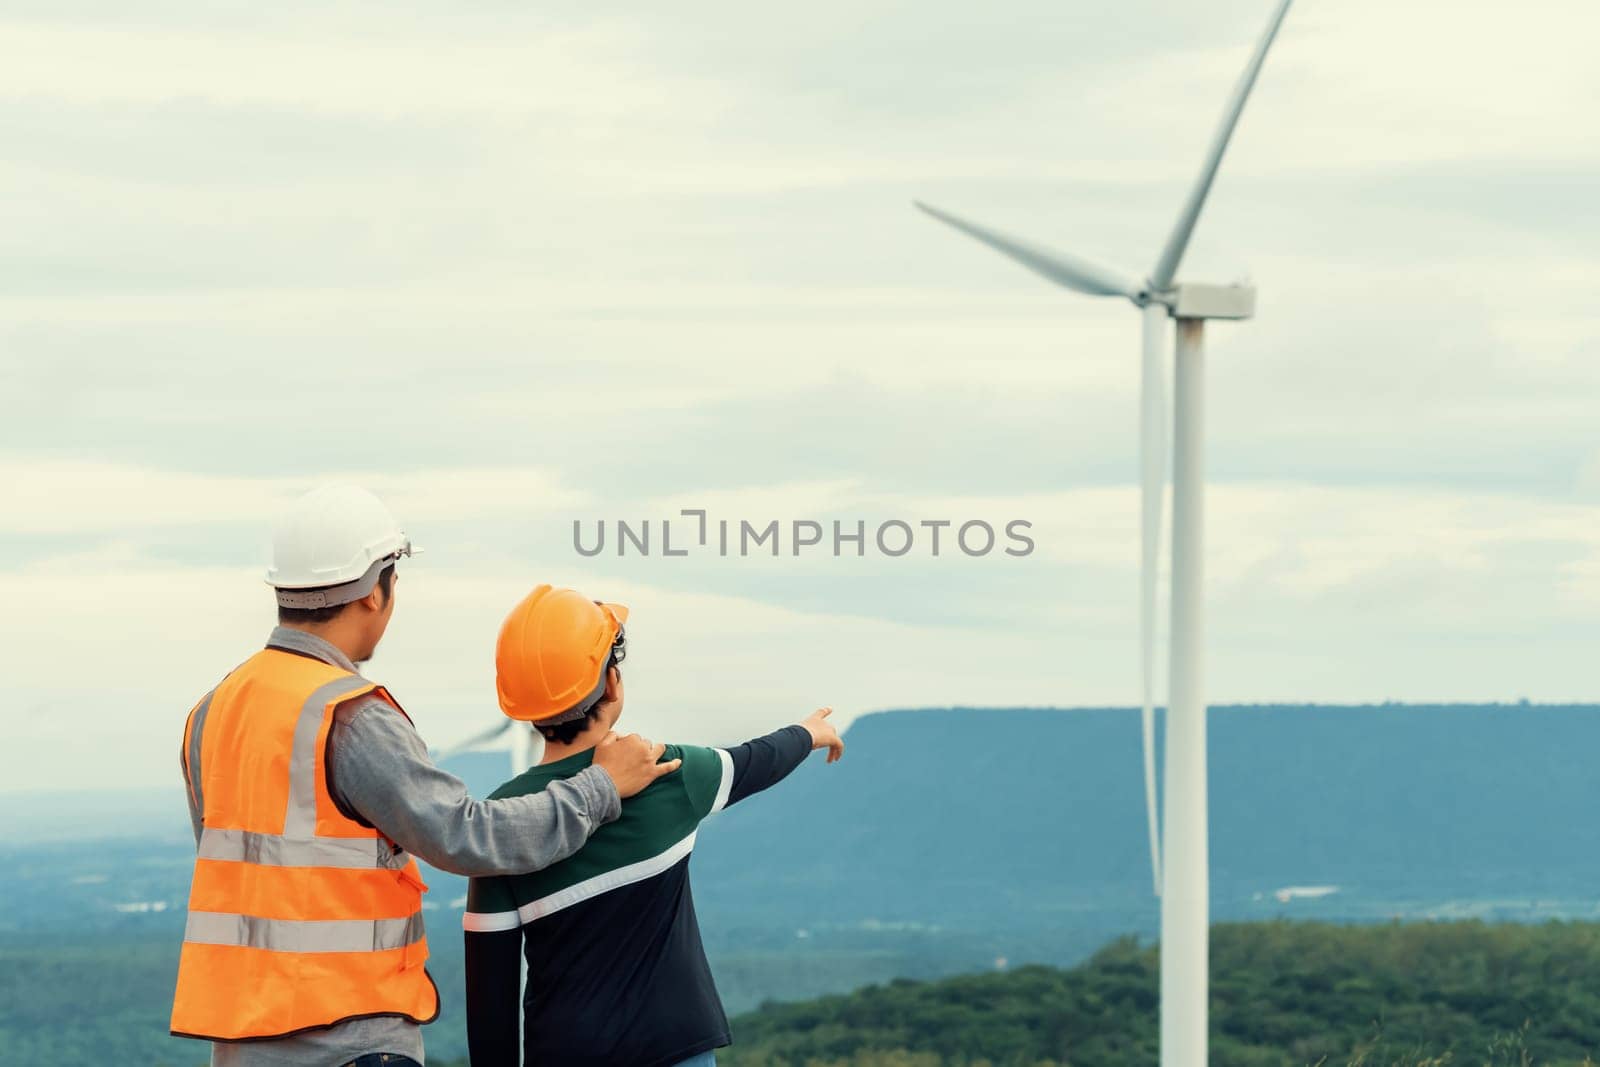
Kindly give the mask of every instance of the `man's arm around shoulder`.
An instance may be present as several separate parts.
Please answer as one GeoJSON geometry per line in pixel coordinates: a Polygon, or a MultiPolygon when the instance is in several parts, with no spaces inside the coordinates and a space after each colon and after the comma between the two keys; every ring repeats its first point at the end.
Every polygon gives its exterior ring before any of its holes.
{"type": "Polygon", "coordinates": [[[638,737],[609,738],[597,749],[595,765],[536,794],[484,801],[472,798],[461,781],[435,765],[411,723],[386,703],[373,698],[340,709],[335,719],[329,757],[330,791],[350,809],[399,846],[440,869],[468,876],[512,875],[543,869],[577,852],[597,828],[619,817],[622,798],[636,793],[655,778],[676,769],[677,764],[655,764],[661,749],[638,737]]]}
{"type": "Polygon", "coordinates": [[[620,815],[620,797],[611,777],[595,767],[536,794],[483,802],[470,796],[463,782],[435,765],[412,725],[391,707],[375,699],[341,709],[335,719],[329,754],[330,787],[334,795],[391,841],[441,870],[469,876],[517,874],[547,867],[580,849],[594,830],[620,815]]]}

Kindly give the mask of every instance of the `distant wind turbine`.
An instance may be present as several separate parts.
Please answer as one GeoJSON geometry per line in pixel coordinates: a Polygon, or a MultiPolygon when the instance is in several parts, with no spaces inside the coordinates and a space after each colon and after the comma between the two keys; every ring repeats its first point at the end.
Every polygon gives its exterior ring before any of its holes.
{"type": "Polygon", "coordinates": [[[525,723],[510,719],[506,720],[449,748],[437,751],[434,755],[436,762],[451,758],[464,752],[483,747],[509,733],[510,737],[510,765],[513,778],[532,767],[534,743],[532,728],[525,723]]]}
{"type": "Polygon", "coordinates": [[[1250,286],[1177,283],[1176,274],[1237,122],[1292,0],[1280,0],[1227,105],[1190,192],[1150,274],[1143,281],[1085,259],[1010,236],[919,202],[921,210],[1004,254],[1059,285],[1091,296],[1124,296],[1140,309],[1142,319],[1141,376],[1141,562],[1140,617],[1143,752],[1147,819],[1153,879],[1161,901],[1161,1067],[1204,1067],[1208,1058],[1208,996],[1209,880],[1205,705],[1203,699],[1203,552],[1204,324],[1207,319],[1244,320],[1254,314],[1255,290],[1250,286]],[[1162,357],[1166,317],[1176,319],[1172,571],[1168,715],[1166,722],[1164,832],[1158,828],[1154,744],[1155,617],[1168,413],[1162,357]]]}

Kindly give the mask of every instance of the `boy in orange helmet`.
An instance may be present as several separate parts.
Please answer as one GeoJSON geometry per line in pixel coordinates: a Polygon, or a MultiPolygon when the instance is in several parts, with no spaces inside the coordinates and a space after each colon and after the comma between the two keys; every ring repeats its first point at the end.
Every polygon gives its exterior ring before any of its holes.
{"type": "MultiPolygon", "coordinates": [[[[688,864],[699,824],[707,816],[782,780],[815,749],[827,748],[829,764],[841,757],[845,748],[824,707],[801,722],[729,750],[669,745],[662,759],[682,761],[678,771],[658,780],[625,806],[620,820],[601,829],[573,856],[532,875],[473,879],[465,917],[469,1046],[475,1065],[529,1064],[598,1065],[630,1064],[639,1067],[714,1063],[714,1050],[730,1043],[728,1026],[703,950],[689,887],[688,864]],[[519,958],[528,959],[527,995],[519,998],[519,958]]],[[[546,739],[542,763],[496,790],[495,797],[534,794],[583,770],[623,711],[624,693],[619,666],[626,654],[625,607],[590,600],[573,590],[540,585],[514,609],[501,629],[496,659],[499,700],[507,716],[532,723],[546,739]]]]}

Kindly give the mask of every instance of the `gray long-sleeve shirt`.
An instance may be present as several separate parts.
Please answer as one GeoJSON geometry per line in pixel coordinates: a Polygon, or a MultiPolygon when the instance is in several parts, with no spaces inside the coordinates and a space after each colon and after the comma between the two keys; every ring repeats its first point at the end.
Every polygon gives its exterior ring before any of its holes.
{"type": "MultiPolygon", "coordinates": [[[[338,708],[330,737],[327,769],[331,794],[348,815],[373,826],[390,841],[440,869],[470,876],[512,875],[542,869],[578,851],[596,828],[617,818],[622,807],[613,782],[603,769],[593,768],[560,784],[567,789],[492,801],[474,800],[461,781],[434,765],[413,726],[380,698],[366,697],[338,708]]],[[[355,1020],[288,1038],[213,1046],[213,1067],[295,1067],[338,1064],[372,1052],[398,1053],[423,1062],[421,1027],[401,1018],[381,1017],[355,1020]]],[[[314,657],[354,673],[355,665],[333,645],[310,633],[280,626],[273,630],[267,646],[314,657]]],[[[186,788],[197,842],[204,817],[186,788]]]]}

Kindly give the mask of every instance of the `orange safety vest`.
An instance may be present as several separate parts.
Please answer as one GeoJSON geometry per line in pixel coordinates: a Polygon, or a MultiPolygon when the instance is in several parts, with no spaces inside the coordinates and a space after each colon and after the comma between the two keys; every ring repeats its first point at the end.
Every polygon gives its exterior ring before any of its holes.
{"type": "Polygon", "coordinates": [[[232,672],[190,712],[181,754],[194,799],[203,816],[171,1022],[174,1035],[226,1041],[276,1038],[361,1017],[393,1016],[430,1023],[440,1010],[437,991],[424,965],[428,957],[422,911],[423,883],[415,862],[381,835],[341,813],[328,792],[325,759],[335,710],[354,698],[373,693],[404,713],[384,690],[356,674],[301,654],[267,647],[232,672]]]}

